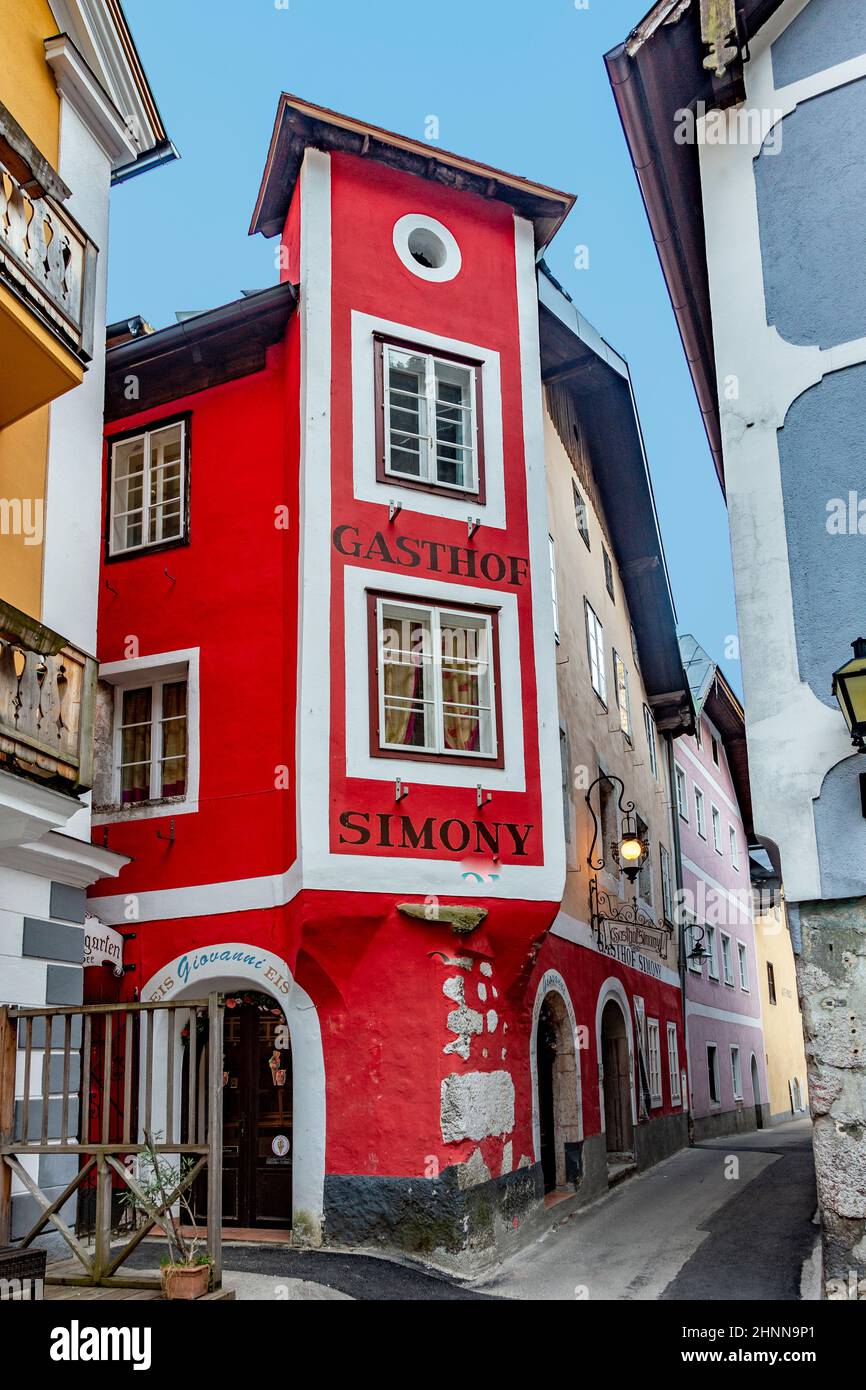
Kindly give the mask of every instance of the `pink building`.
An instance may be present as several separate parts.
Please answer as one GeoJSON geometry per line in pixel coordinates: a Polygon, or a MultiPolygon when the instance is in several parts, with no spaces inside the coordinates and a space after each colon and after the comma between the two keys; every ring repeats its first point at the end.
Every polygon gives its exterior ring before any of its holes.
{"type": "Polygon", "coordinates": [[[762,1127],[770,1116],[750,879],[747,829],[751,816],[743,708],[718,667],[690,634],[679,640],[695,706],[697,735],[679,739],[675,746],[675,803],[678,814],[683,880],[683,905],[687,912],[685,988],[686,1034],[695,1140],[762,1127]]]}

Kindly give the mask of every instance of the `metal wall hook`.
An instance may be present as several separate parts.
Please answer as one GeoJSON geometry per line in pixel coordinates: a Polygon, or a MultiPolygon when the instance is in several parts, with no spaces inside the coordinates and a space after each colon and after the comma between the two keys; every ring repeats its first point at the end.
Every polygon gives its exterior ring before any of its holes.
{"type": "Polygon", "coordinates": [[[393,522],[402,510],[402,502],[389,499],[389,522],[393,522]]]}
{"type": "Polygon", "coordinates": [[[467,520],[468,532],[468,539],[471,540],[474,536],[476,532],[480,527],[481,523],[480,517],[475,517],[469,516],[467,520]]]}
{"type": "Polygon", "coordinates": [[[169,843],[173,844],[175,840],[175,819],[172,817],[169,822],[169,831],[168,836],[159,830],[156,833],[157,838],[165,840],[169,843]]]}
{"type": "Polygon", "coordinates": [[[477,784],[476,793],[476,799],[477,807],[481,808],[492,801],[492,792],[484,791],[481,784],[477,784]]]}
{"type": "Polygon", "coordinates": [[[401,778],[398,776],[395,782],[395,801],[399,802],[409,794],[410,787],[403,783],[401,778]]]}

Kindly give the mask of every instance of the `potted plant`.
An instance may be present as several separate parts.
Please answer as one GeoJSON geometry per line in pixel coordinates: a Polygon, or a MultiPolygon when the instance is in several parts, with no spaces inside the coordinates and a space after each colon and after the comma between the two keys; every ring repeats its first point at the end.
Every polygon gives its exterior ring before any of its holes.
{"type": "MultiPolygon", "coordinates": [[[[211,1279],[212,1258],[203,1247],[203,1239],[199,1235],[188,1197],[189,1189],[185,1188],[155,1224],[167,1240],[168,1254],[161,1260],[161,1277],[164,1296],[171,1300],[190,1300],[198,1298],[208,1292],[211,1279]],[[193,1230],[193,1236],[187,1234],[175,1210],[176,1205],[185,1213],[193,1230]]],[[[170,1196],[182,1182],[195,1162],[194,1158],[183,1158],[176,1163],[157,1149],[155,1137],[145,1133],[145,1144],[138,1156],[137,1192],[129,1191],[124,1199],[130,1207],[149,1216],[166,1205],[170,1196]]]]}

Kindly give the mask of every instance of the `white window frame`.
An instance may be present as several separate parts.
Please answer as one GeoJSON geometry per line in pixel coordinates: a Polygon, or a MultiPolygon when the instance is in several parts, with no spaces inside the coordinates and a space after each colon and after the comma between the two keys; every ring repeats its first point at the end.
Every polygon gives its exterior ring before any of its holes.
{"type": "Polygon", "coordinates": [[[738,965],[740,980],[740,987],[743,992],[750,993],[750,985],[748,963],[748,952],[746,943],[738,939],[737,944],[738,965]]]}
{"type": "MultiPolygon", "coordinates": [[[[148,680],[115,688],[114,719],[114,760],[113,803],[125,809],[134,805],[171,804],[176,801],[184,802],[187,790],[179,797],[164,798],[162,791],[163,736],[163,693],[165,686],[182,683],[188,687],[188,682],[182,674],[148,680]],[[152,794],[140,802],[124,803],[122,797],[123,708],[125,696],[128,690],[150,689],[151,695],[151,711],[149,723],[151,729],[149,786],[152,794]]],[[[183,718],[188,725],[188,714],[183,718]]],[[[188,728],[186,742],[188,749],[188,728]]]]}
{"type": "Polygon", "coordinates": [[[628,668],[616,649],[612,649],[613,660],[614,686],[621,731],[628,742],[632,743],[632,722],[628,668]]]}
{"type": "Polygon", "coordinates": [[[678,814],[687,824],[689,821],[689,805],[687,776],[685,771],[679,764],[675,762],[675,790],[678,814]]]}
{"type": "Polygon", "coordinates": [[[557,645],[560,641],[560,627],[556,564],[556,544],[553,536],[549,533],[549,553],[550,575],[554,633],[557,645]]]}
{"type": "Polygon", "coordinates": [[[734,976],[733,957],[731,948],[732,940],[730,933],[720,932],[723,983],[727,986],[734,987],[734,976]]]}
{"type": "Polygon", "coordinates": [[[707,953],[708,977],[715,981],[719,981],[719,973],[716,943],[716,929],[714,925],[705,924],[704,928],[707,953]]]}
{"type": "Polygon", "coordinates": [[[584,599],[588,657],[592,689],[607,709],[606,677],[604,655],[604,629],[589,601],[584,599]]]}
{"type": "Polygon", "coordinates": [[[718,1044],[709,1041],[706,1043],[707,1059],[708,1097],[710,1106],[721,1107],[721,1096],[720,1073],[718,1049],[718,1044]],[[713,1077],[715,1085],[716,1095],[714,1100],[709,1083],[709,1066],[711,1050],[713,1054],[713,1077]]]}
{"type": "Polygon", "coordinates": [[[730,1044],[732,1082],[733,1088],[733,1096],[735,1101],[743,1101],[742,1068],[739,1044],[730,1044]]]}
{"type": "Polygon", "coordinates": [[[138,657],[100,665],[99,679],[112,686],[114,699],[111,746],[111,806],[92,815],[92,825],[98,826],[129,820],[164,818],[197,813],[199,809],[200,763],[200,649],[196,647],[138,657]],[[120,712],[122,708],[122,691],[126,688],[140,688],[157,682],[172,683],[184,679],[187,683],[187,772],[185,797],[167,800],[120,804],[120,712]]]}
{"type": "Polygon", "coordinates": [[[714,850],[721,856],[723,856],[721,821],[721,814],[719,809],[715,804],[711,803],[711,820],[714,850]]]}
{"type": "Polygon", "coordinates": [[[679,1065],[677,1029],[676,1023],[669,1021],[666,1026],[669,1075],[671,1102],[672,1106],[682,1105],[682,1094],[679,1065]]]}
{"type": "Polygon", "coordinates": [[[155,421],[139,433],[108,438],[109,458],[108,462],[109,496],[108,550],[109,557],[132,555],[158,547],[182,544],[187,540],[187,463],[188,418],[155,421]],[[149,501],[152,469],[150,440],[152,436],[176,427],[180,427],[179,532],[174,536],[150,538],[151,510],[149,501]],[[142,475],[142,541],[136,546],[115,546],[115,523],[117,516],[117,484],[115,478],[115,449],[122,445],[130,445],[138,440],[142,441],[144,463],[142,475]]]}
{"type": "Polygon", "coordinates": [[[611,557],[606,547],[602,544],[603,567],[605,586],[606,592],[611,601],[615,604],[615,589],[613,571],[613,567],[611,557]]]}
{"type": "Polygon", "coordinates": [[[659,843],[660,872],[662,889],[662,898],[664,919],[670,923],[674,923],[674,910],[673,887],[671,871],[672,867],[671,857],[665,845],[659,843]]]}
{"type": "Polygon", "coordinates": [[[647,1017],[647,1053],[648,1077],[652,1107],[656,1108],[663,1105],[662,1082],[662,1070],[660,1036],[660,1027],[658,1019],[647,1017]]]}
{"type": "MultiPolygon", "coordinates": [[[[492,614],[481,610],[396,598],[380,594],[376,598],[376,629],[377,651],[369,655],[377,662],[378,719],[379,745],[382,751],[401,753],[408,758],[421,753],[463,762],[497,759],[499,738],[496,691],[496,664],[494,658],[492,614]],[[407,618],[422,612],[430,615],[431,666],[433,683],[433,720],[436,742],[430,745],[389,744],[383,739],[386,726],[384,678],[386,664],[383,658],[383,611],[386,606],[397,610],[404,609],[407,618]],[[441,622],[443,614],[460,622],[469,618],[473,626],[484,627],[487,641],[489,682],[489,725],[492,737],[492,748],[477,751],[452,749],[445,746],[444,729],[444,702],[442,696],[442,657],[441,622]]],[[[488,709],[485,704],[478,709],[488,709]]]]}
{"type": "Polygon", "coordinates": [[[658,762],[656,742],[656,727],[654,717],[648,706],[644,703],[644,721],[649,753],[649,765],[654,779],[658,781],[658,762]]]}
{"type": "Polygon", "coordinates": [[[695,804],[695,813],[696,831],[700,838],[707,840],[705,809],[705,796],[703,791],[699,787],[695,786],[694,790],[695,804]]]}
{"type": "Polygon", "coordinates": [[[478,368],[472,363],[461,361],[457,362],[421,345],[405,347],[383,340],[382,383],[384,443],[384,472],[395,481],[425,486],[458,494],[478,495],[480,487],[478,436],[478,368]],[[419,475],[413,475],[391,467],[392,432],[391,417],[390,352],[425,358],[424,398],[426,405],[426,420],[427,434],[419,437],[419,475]],[[459,367],[470,374],[469,396],[470,426],[468,433],[471,443],[459,447],[461,453],[471,459],[471,481],[453,485],[438,478],[438,440],[436,434],[436,363],[446,367],[459,367]]]}
{"type": "Polygon", "coordinates": [[[737,871],[740,867],[739,852],[739,844],[735,825],[729,824],[729,841],[732,865],[737,871]]]}
{"type": "Polygon", "coordinates": [[[575,520],[575,525],[588,550],[591,549],[589,529],[589,518],[587,504],[576,482],[572,479],[575,520]]]}

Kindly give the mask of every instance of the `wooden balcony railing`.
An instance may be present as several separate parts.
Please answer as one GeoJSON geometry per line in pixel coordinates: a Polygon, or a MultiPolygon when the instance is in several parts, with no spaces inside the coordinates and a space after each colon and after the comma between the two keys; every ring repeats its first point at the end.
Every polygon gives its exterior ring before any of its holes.
{"type": "Polygon", "coordinates": [[[75,795],[92,787],[93,725],[97,678],[97,662],[68,643],[64,638],[0,600],[0,767],[75,795]]]}
{"type": "Polygon", "coordinates": [[[0,161],[0,275],[83,362],[90,361],[93,347],[95,285],[97,249],[80,227],[56,201],[49,197],[31,198],[5,164],[0,161]]]}

